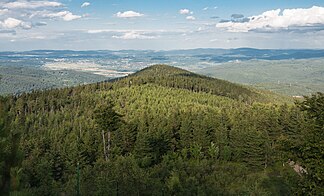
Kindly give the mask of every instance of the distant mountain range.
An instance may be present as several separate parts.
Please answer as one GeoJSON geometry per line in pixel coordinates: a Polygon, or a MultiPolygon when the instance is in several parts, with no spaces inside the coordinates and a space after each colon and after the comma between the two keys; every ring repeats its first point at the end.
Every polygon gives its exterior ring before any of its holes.
{"type": "Polygon", "coordinates": [[[319,58],[324,57],[324,50],[298,49],[260,49],[248,48],[226,49],[198,48],[200,49],[178,50],[163,51],[145,50],[118,50],[120,51],[109,50],[76,51],[68,50],[39,50],[16,52],[0,52],[0,59],[42,58],[85,58],[89,59],[94,58],[104,58],[117,59],[123,57],[135,57],[144,56],[148,58],[152,58],[154,60],[168,60],[168,57],[181,56],[189,56],[199,58],[199,59],[214,62],[227,62],[233,60],[249,60],[253,59],[274,60],[299,59],[319,58]]]}

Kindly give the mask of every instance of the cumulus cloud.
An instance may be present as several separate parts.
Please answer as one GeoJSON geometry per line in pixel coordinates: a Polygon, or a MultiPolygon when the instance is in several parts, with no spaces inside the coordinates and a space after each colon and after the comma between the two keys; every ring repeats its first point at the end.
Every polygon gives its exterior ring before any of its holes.
{"type": "Polygon", "coordinates": [[[189,20],[194,20],[197,19],[193,16],[187,16],[186,19],[189,20]]]}
{"type": "Polygon", "coordinates": [[[324,7],[313,6],[313,7],[306,9],[301,8],[293,9],[284,9],[281,13],[281,9],[266,11],[260,15],[254,16],[249,17],[242,21],[228,21],[219,23],[215,26],[218,28],[224,29],[231,32],[238,32],[261,31],[265,31],[269,32],[273,31],[294,29],[299,28],[305,28],[316,27],[320,26],[324,27],[324,7]]]}
{"type": "Polygon", "coordinates": [[[128,31],[130,32],[126,32],[122,35],[116,35],[112,36],[113,38],[120,39],[128,40],[139,39],[154,39],[158,37],[154,36],[147,35],[144,33],[139,32],[135,31],[128,31]]]}
{"type": "Polygon", "coordinates": [[[72,21],[73,20],[80,19],[82,16],[72,14],[72,13],[68,11],[66,11],[62,12],[64,13],[62,17],[61,18],[65,21],[72,21]]]}
{"type": "Polygon", "coordinates": [[[189,20],[195,20],[196,19],[193,15],[192,17],[193,12],[188,9],[180,9],[179,12],[179,14],[184,15],[188,15],[190,16],[186,16],[186,19],[189,20]],[[190,13],[191,15],[189,15],[190,13]]]}
{"type": "Polygon", "coordinates": [[[116,17],[121,18],[132,18],[144,16],[144,14],[138,12],[132,11],[127,11],[123,12],[119,12],[115,14],[116,17]]]}
{"type": "Polygon", "coordinates": [[[81,18],[81,16],[72,14],[71,12],[67,11],[59,11],[61,12],[47,13],[40,14],[41,17],[46,18],[60,18],[64,20],[65,21],[70,21],[81,18]]]}
{"type": "Polygon", "coordinates": [[[2,29],[6,29],[6,30],[10,29],[14,29],[18,27],[25,29],[29,29],[32,28],[32,24],[29,22],[25,22],[21,20],[14,18],[10,18],[12,17],[5,19],[2,23],[0,20],[0,26],[2,29]]]}
{"type": "Polygon", "coordinates": [[[26,30],[35,27],[44,26],[48,24],[42,20],[51,19],[60,19],[66,21],[70,21],[78,19],[83,16],[76,15],[69,11],[67,9],[63,4],[57,1],[53,0],[11,0],[9,1],[0,2],[0,29],[24,29],[26,30]]]}
{"type": "Polygon", "coordinates": [[[90,6],[91,4],[88,2],[84,2],[81,6],[81,8],[90,6]]]}
{"type": "Polygon", "coordinates": [[[180,9],[179,12],[179,14],[185,15],[192,14],[194,13],[188,9],[180,9]]]}
{"type": "Polygon", "coordinates": [[[22,21],[14,18],[8,18],[2,22],[0,22],[0,24],[3,28],[10,29],[15,28],[19,26],[23,23],[22,21]]]}

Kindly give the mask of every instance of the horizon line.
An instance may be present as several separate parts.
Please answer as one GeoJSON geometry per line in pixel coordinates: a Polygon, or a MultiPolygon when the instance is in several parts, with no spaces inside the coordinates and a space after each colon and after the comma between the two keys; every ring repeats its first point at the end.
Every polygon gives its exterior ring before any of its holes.
{"type": "Polygon", "coordinates": [[[33,52],[40,51],[38,52],[45,51],[61,51],[80,52],[100,51],[110,51],[114,52],[123,51],[151,51],[158,52],[165,51],[163,52],[174,51],[179,51],[198,50],[231,50],[244,49],[263,50],[310,50],[314,51],[319,50],[317,51],[324,50],[324,48],[313,48],[315,49],[307,48],[259,48],[247,47],[227,48],[213,48],[207,47],[205,48],[199,47],[197,48],[191,48],[183,49],[185,48],[175,49],[162,50],[148,49],[118,49],[120,50],[112,49],[94,49],[84,50],[64,49],[43,49],[23,50],[0,50],[0,53],[11,52],[33,52]]]}

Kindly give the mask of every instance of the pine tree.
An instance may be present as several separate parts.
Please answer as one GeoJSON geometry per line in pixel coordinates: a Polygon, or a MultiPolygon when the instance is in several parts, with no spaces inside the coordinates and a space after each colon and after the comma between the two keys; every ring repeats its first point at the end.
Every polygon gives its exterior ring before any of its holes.
{"type": "Polygon", "coordinates": [[[305,139],[305,143],[300,147],[301,153],[301,157],[302,162],[306,167],[308,173],[307,178],[306,185],[305,183],[304,193],[318,195],[323,194],[324,190],[324,93],[318,93],[309,97],[305,97],[305,101],[301,102],[299,105],[300,109],[306,112],[308,119],[307,123],[311,125],[308,131],[303,136],[305,139]]]}
{"type": "Polygon", "coordinates": [[[95,120],[102,132],[103,147],[104,151],[104,156],[106,161],[108,160],[110,156],[111,144],[111,133],[117,130],[121,122],[122,122],[121,115],[116,112],[113,108],[113,106],[112,102],[108,101],[107,103],[98,107],[95,112],[95,120]]]}

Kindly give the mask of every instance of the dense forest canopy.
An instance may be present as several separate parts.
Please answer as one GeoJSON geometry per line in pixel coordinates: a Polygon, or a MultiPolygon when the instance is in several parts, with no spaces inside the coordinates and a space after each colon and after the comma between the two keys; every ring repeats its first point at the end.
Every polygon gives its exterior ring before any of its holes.
{"type": "Polygon", "coordinates": [[[318,93],[295,103],[289,98],[216,79],[194,74],[184,70],[164,65],[156,65],[124,78],[116,80],[70,88],[48,90],[0,98],[0,186],[3,194],[44,195],[222,195],[318,195],[323,193],[324,165],[323,161],[324,149],[323,137],[324,125],[324,94],[318,93]]]}

